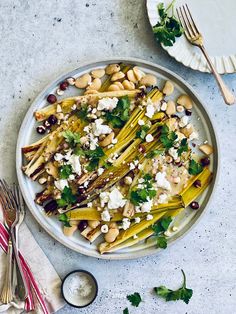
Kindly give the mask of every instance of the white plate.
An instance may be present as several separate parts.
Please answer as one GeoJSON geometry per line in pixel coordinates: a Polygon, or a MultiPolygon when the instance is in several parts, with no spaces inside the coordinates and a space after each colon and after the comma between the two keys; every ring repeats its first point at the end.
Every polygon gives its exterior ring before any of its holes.
{"type": "MultiPolygon", "coordinates": [[[[204,38],[204,44],[219,74],[232,73],[236,72],[236,24],[235,20],[236,4],[236,0],[187,0],[177,0],[175,4],[175,8],[185,3],[187,3],[195,21],[204,38]]],[[[189,44],[184,35],[179,38],[177,38],[176,43],[171,47],[162,46],[168,53],[178,61],[191,68],[203,72],[210,72],[208,65],[200,49],[189,44]]],[[[147,10],[150,22],[153,27],[156,24],[158,19],[157,6],[158,3],[163,2],[166,8],[171,1],[169,0],[147,0],[147,10]]]]}
{"type": "MultiPolygon", "coordinates": [[[[35,204],[34,199],[37,192],[41,191],[41,187],[38,183],[34,182],[26,177],[21,170],[23,160],[21,152],[22,147],[31,143],[38,138],[35,129],[37,125],[33,117],[34,111],[45,106],[47,94],[54,92],[60,82],[71,76],[76,77],[88,72],[95,68],[105,67],[107,64],[123,62],[127,64],[137,65],[147,73],[154,73],[158,78],[158,85],[163,86],[164,80],[169,79],[173,81],[175,85],[175,97],[181,93],[186,93],[191,96],[194,102],[193,118],[195,116],[194,124],[198,129],[200,136],[200,141],[206,140],[213,145],[215,152],[211,162],[211,170],[214,170],[214,178],[211,184],[201,196],[198,201],[201,205],[200,209],[196,211],[188,209],[183,212],[184,219],[179,222],[179,231],[170,238],[170,244],[187,232],[200,216],[204,210],[210,198],[216,178],[218,163],[218,151],[216,139],[212,124],[207,113],[198,97],[189,85],[174,73],[166,69],[151,63],[136,59],[125,59],[117,58],[112,60],[100,61],[84,65],[75,70],[60,77],[48,86],[35,100],[29,109],[24,119],[19,133],[16,152],[16,165],[18,180],[25,200],[30,210],[40,225],[52,236],[66,246],[78,252],[91,256],[106,259],[125,259],[136,258],[156,253],[158,251],[155,244],[151,241],[144,243],[138,244],[132,247],[108,254],[100,255],[96,249],[96,244],[91,244],[78,233],[70,238],[63,235],[61,224],[56,217],[47,217],[44,213],[42,207],[35,204]]],[[[78,89],[72,88],[71,94],[78,95],[78,89]]]]}

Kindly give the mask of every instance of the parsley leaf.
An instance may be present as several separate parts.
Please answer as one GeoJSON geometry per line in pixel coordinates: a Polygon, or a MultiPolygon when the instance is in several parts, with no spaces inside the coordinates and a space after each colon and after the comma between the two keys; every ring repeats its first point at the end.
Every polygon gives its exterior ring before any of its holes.
{"type": "Polygon", "coordinates": [[[133,306],[138,307],[140,303],[142,300],[140,294],[137,292],[133,293],[135,294],[127,295],[127,299],[130,301],[133,306]]]}
{"type": "Polygon", "coordinates": [[[178,137],[176,133],[174,131],[170,131],[168,126],[166,124],[162,126],[160,140],[165,148],[168,149],[169,149],[174,146],[174,143],[178,137]]]}
{"type": "Polygon", "coordinates": [[[61,199],[59,199],[58,198],[57,203],[59,207],[63,207],[74,203],[76,202],[76,196],[72,194],[72,192],[71,188],[66,186],[63,190],[61,194],[61,199]]]}
{"type": "Polygon", "coordinates": [[[65,179],[69,178],[69,177],[72,173],[72,169],[71,165],[64,165],[60,167],[59,170],[59,174],[61,179],[65,179]]]}
{"type": "Polygon", "coordinates": [[[173,290],[169,289],[164,286],[155,287],[154,290],[158,296],[162,297],[163,298],[167,301],[170,301],[183,300],[187,305],[193,294],[193,290],[188,288],[186,288],[186,278],[185,274],[183,270],[181,270],[183,275],[184,279],[182,287],[177,290],[173,290]]]}
{"type": "Polygon", "coordinates": [[[188,150],[187,138],[185,138],[181,140],[180,145],[177,151],[178,152],[178,156],[180,156],[183,152],[187,152],[188,150]]]}
{"type": "Polygon", "coordinates": [[[128,308],[126,308],[123,310],[123,314],[129,314],[129,312],[128,308]]]}
{"type": "Polygon", "coordinates": [[[133,204],[137,206],[143,203],[147,202],[152,199],[156,196],[156,190],[153,189],[153,180],[151,175],[149,174],[145,174],[143,177],[144,181],[142,184],[143,188],[135,188],[134,186],[134,190],[131,191],[130,196],[130,200],[133,204]]]}
{"type": "Polygon", "coordinates": [[[69,130],[65,130],[67,131],[62,132],[62,134],[65,139],[67,143],[69,143],[70,146],[73,147],[80,143],[80,133],[75,133],[69,130]]]}
{"type": "Polygon", "coordinates": [[[69,220],[69,217],[64,213],[62,214],[60,214],[59,217],[59,221],[63,222],[64,226],[67,227],[71,227],[69,220]]]}
{"type": "Polygon", "coordinates": [[[136,132],[136,137],[141,139],[144,140],[150,128],[148,125],[143,125],[139,128],[141,129],[136,132]]]}
{"type": "Polygon", "coordinates": [[[202,165],[196,162],[195,160],[191,159],[189,165],[189,170],[188,168],[189,174],[194,175],[196,175],[202,172],[203,170],[203,169],[202,165]]]}
{"type": "Polygon", "coordinates": [[[106,112],[105,117],[108,122],[115,128],[122,128],[127,121],[128,121],[129,117],[130,100],[129,100],[128,96],[126,96],[121,98],[120,98],[115,109],[110,112],[106,112]]]}
{"type": "Polygon", "coordinates": [[[149,159],[156,157],[155,156],[161,155],[164,151],[165,150],[161,150],[157,149],[157,150],[150,151],[146,156],[146,158],[150,158],[149,159]]]}
{"type": "Polygon", "coordinates": [[[173,0],[169,6],[165,9],[165,8],[163,3],[159,3],[157,7],[158,12],[160,19],[157,23],[153,28],[153,31],[156,39],[165,46],[173,46],[176,37],[180,37],[183,33],[183,30],[180,24],[180,23],[176,18],[173,13],[173,8],[175,0],[173,0]],[[171,8],[172,10],[172,16],[168,16],[168,12],[171,8]]]}
{"type": "Polygon", "coordinates": [[[87,118],[88,112],[88,108],[89,107],[85,106],[83,107],[77,112],[77,116],[83,121],[88,121],[88,116],[87,118]]]}
{"type": "Polygon", "coordinates": [[[172,221],[172,218],[170,217],[165,217],[163,218],[152,225],[152,230],[153,228],[154,233],[156,236],[157,245],[159,248],[166,249],[167,247],[167,240],[165,236],[164,237],[164,233],[168,228],[169,226],[172,221]]]}
{"type": "Polygon", "coordinates": [[[84,155],[90,160],[88,165],[86,169],[90,172],[95,170],[98,167],[100,158],[104,156],[105,154],[103,150],[99,145],[95,150],[90,150],[84,151],[84,155]]]}

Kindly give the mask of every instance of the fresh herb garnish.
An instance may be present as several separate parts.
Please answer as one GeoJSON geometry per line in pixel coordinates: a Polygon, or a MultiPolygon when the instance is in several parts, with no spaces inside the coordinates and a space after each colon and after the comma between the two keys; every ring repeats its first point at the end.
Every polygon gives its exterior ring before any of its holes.
{"type": "Polygon", "coordinates": [[[133,293],[135,294],[127,295],[127,299],[130,301],[133,306],[138,307],[140,303],[142,300],[140,294],[137,292],[133,293]]]}
{"type": "Polygon", "coordinates": [[[202,172],[203,170],[203,169],[202,165],[196,162],[195,160],[191,159],[189,165],[189,170],[188,168],[189,174],[194,175],[196,175],[202,172]]]}
{"type": "Polygon", "coordinates": [[[161,155],[164,151],[165,150],[157,149],[152,151],[151,151],[146,155],[147,156],[145,157],[150,159],[155,157],[156,156],[161,155]]]}
{"type": "Polygon", "coordinates": [[[182,287],[177,290],[173,290],[169,289],[164,286],[155,287],[154,290],[157,294],[159,296],[163,298],[167,301],[170,301],[183,300],[187,305],[193,294],[193,290],[188,288],[186,288],[186,278],[185,274],[183,270],[181,270],[183,275],[184,279],[182,287]]]}
{"type": "Polygon", "coordinates": [[[71,165],[64,165],[60,167],[59,170],[59,174],[61,179],[65,179],[69,178],[69,177],[72,173],[72,169],[71,165]]]}
{"type": "Polygon", "coordinates": [[[58,198],[57,203],[59,207],[63,207],[74,203],[76,202],[76,197],[77,196],[73,195],[71,188],[66,186],[63,190],[61,194],[61,199],[59,199],[58,198]]]}
{"type": "Polygon", "coordinates": [[[87,118],[88,112],[88,108],[87,106],[83,106],[77,113],[77,116],[83,121],[88,121],[88,116],[87,118]]]}
{"type": "Polygon", "coordinates": [[[62,134],[66,141],[71,147],[76,147],[74,146],[77,146],[75,145],[80,143],[80,133],[76,133],[69,130],[65,130],[67,131],[62,132],[62,134]]]}
{"type": "Polygon", "coordinates": [[[126,308],[123,310],[123,314],[129,314],[129,312],[128,308],[126,308]]]}
{"type": "Polygon", "coordinates": [[[185,138],[181,140],[180,145],[177,151],[178,152],[178,156],[180,156],[183,152],[187,152],[188,150],[187,138],[185,138]]]}
{"type": "Polygon", "coordinates": [[[153,189],[153,182],[154,182],[151,175],[147,174],[146,173],[143,177],[144,181],[142,184],[143,188],[138,188],[134,187],[130,194],[130,200],[133,204],[137,206],[140,204],[147,202],[152,199],[156,196],[156,190],[153,189]]]}
{"type": "Polygon", "coordinates": [[[174,131],[170,131],[168,126],[166,124],[162,126],[160,140],[165,148],[168,149],[169,149],[174,146],[174,142],[176,141],[178,137],[176,133],[174,131]]]}
{"type": "Polygon", "coordinates": [[[128,121],[129,117],[130,100],[129,100],[128,96],[126,96],[121,98],[120,98],[115,109],[111,112],[106,112],[105,117],[108,122],[115,128],[122,128],[127,121],[128,121]]]}
{"type": "Polygon", "coordinates": [[[157,246],[164,249],[167,247],[167,240],[165,236],[164,237],[164,233],[168,228],[169,226],[172,221],[172,218],[170,217],[165,217],[163,218],[152,225],[152,228],[157,238],[156,237],[157,242],[157,246]]]}
{"type": "Polygon", "coordinates": [[[156,39],[165,46],[173,46],[176,37],[180,37],[183,33],[183,30],[180,24],[180,23],[174,15],[174,4],[175,0],[173,0],[170,4],[165,10],[165,8],[163,3],[159,3],[157,7],[157,9],[160,19],[160,21],[153,27],[153,31],[156,39]],[[172,16],[168,15],[170,9],[172,9],[172,16]]]}
{"type": "Polygon", "coordinates": [[[150,128],[148,125],[143,125],[139,128],[141,129],[136,132],[136,137],[141,139],[144,140],[150,128]]]}
{"type": "Polygon", "coordinates": [[[64,226],[67,227],[71,227],[70,223],[69,218],[65,213],[61,214],[59,216],[59,221],[63,222],[64,226]]]}
{"type": "Polygon", "coordinates": [[[95,170],[98,167],[100,158],[104,156],[105,154],[103,150],[99,145],[95,150],[90,150],[84,151],[85,156],[90,160],[88,165],[86,169],[90,172],[95,170]]]}

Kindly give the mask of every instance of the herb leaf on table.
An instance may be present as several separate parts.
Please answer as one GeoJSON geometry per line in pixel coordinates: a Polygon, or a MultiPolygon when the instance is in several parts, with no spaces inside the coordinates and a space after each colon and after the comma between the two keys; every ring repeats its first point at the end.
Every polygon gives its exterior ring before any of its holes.
{"type": "Polygon", "coordinates": [[[127,295],[127,299],[130,301],[133,306],[138,307],[140,303],[142,300],[140,294],[137,292],[133,293],[135,294],[127,295]]]}
{"type": "Polygon", "coordinates": [[[180,24],[180,23],[174,15],[174,4],[175,0],[173,0],[170,4],[165,10],[165,8],[163,3],[159,3],[157,7],[157,9],[160,19],[157,23],[153,28],[154,36],[155,34],[156,39],[165,46],[173,46],[176,37],[179,37],[183,34],[183,30],[180,24]],[[172,14],[170,15],[168,14],[170,9],[172,10],[172,14]]]}
{"type": "Polygon", "coordinates": [[[123,314],[129,314],[129,312],[128,308],[126,308],[123,310],[123,314]]]}
{"type": "Polygon", "coordinates": [[[183,275],[184,279],[182,287],[177,290],[173,290],[169,289],[164,286],[155,287],[154,290],[158,296],[162,297],[163,298],[167,301],[172,301],[181,300],[188,304],[193,294],[193,290],[186,287],[186,278],[185,274],[183,270],[181,270],[181,271],[183,275]]]}

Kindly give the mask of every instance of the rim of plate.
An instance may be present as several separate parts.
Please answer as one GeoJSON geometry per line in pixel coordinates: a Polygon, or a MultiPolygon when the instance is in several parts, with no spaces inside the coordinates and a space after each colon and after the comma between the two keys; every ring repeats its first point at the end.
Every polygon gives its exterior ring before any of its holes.
{"type": "Polygon", "coordinates": [[[65,246],[77,252],[91,257],[95,257],[99,259],[116,260],[122,260],[135,259],[156,254],[162,250],[150,245],[138,251],[131,252],[117,253],[118,252],[104,254],[102,255],[96,251],[91,250],[80,247],[72,242],[68,242],[62,238],[58,238],[55,232],[53,232],[51,224],[46,224],[42,214],[35,209],[34,201],[27,194],[27,190],[24,186],[24,180],[27,179],[21,170],[22,164],[22,154],[21,150],[23,142],[22,139],[25,131],[25,127],[29,119],[33,119],[33,113],[38,106],[38,102],[47,92],[52,86],[69,77],[72,72],[81,72],[88,67],[95,67],[106,64],[123,62],[148,68],[157,73],[161,73],[176,81],[185,88],[185,91],[193,97],[194,102],[204,115],[208,127],[210,131],[210,135],[214,149],[214,161],[213,178],[207,194],[204,200],[204,204],[194,217],[193,217],[188,225],[187,225],[168,242],[168,247],[178,240],[184,237],[199,221],[213,197],[218,180],[219,174],[219,142],[215,131],[216,129],[203,103],[194,90],[185,80],[175,73],[157,64],[137,58],[130,57],[112,57],[114,58],[100,59],[90,62],[80,63],[78,67],[57,77],[54,81],[49,83],[34,100],[27,111],[20,128],[18,135],[16,149],[16,172],[20,188],[26,204],[31,213],[40,226],[42,226],[47,233],[56,240],[65,246]]]}
{"type": "MultiPolygon", "coordinates": [[[[185,66],[203,73],[212,73],[205,58],[202,54],[198,54],[194,51],[192,46],[187,40],[184,35],[177,40],[173,46],[169,47],[165,46],[161,43],[161,47],[172,57],[177,61],[181,63],[185,66]]],[[[225,56],[210,56],[211,60],[213,63],[216,69],[219,74],[232,74],[236,72],[236,54],[225,56]]],[[[156,24],[152,21],[156,20],[156,8],[157,0],[146,0],[146,8],[149,22],[152,30],[152,26],[156,24]],[[155,11],[154,8],[154,1],[155,3],[155,11]]]]}

